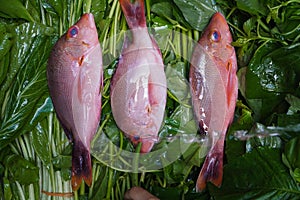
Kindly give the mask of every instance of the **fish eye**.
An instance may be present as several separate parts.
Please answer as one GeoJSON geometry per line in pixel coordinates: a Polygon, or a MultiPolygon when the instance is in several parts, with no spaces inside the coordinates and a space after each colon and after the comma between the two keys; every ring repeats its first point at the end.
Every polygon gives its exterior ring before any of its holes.
{"type": "Polygon", "coordinates": [[[135,136],[134,134],[133,139],[136,141],[140,140],[140,136],[136,135],[135,136]]]}
{"type": "Polygon", "coordinates": [[[213,31],[212,31],[210,35],[210,39],[214,42],[219,42],[221,39],[221,35],[219,31],[215,30],[213,31]]]}
{"type": "Polygon", "coordinates": [[[74,26],[70,28],[68,32],[68,37],[71,38],[72,37],[73,38],[77,36],[78,32],[78,27],[74,26]]]}

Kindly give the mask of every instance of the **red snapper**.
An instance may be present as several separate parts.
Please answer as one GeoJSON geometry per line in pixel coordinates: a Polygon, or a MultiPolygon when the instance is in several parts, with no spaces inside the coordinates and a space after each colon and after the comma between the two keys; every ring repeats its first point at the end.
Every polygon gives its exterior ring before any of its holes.
{"type": "Polygon", "coordinates": [[[72,165],[72,186],[73,190],[77,190],[80,186],[83,178],[89,187],[92,182],[92,173],[90,151],[90,142],[96,131],[100,120],[101,106],[101,98],[100,89],[102,85],[102,54],[94,19],[92,14],[84,14],[77,23],[69,28],[67,32],[57,41],[53,48],[48,61],[47,72],[48,85],[51,98],[58,118],[69,140],[73,142],[72,165]]]}
{"type": "Polygon", "coordinates": [[[204,190],[208,181],[219,187],[221,186],[223,174],[223,160],[224,142],[228,126],[229,126],[233,119],[238,91],[238,83],[236,74],[237,68],[235,49],[231,46],[232,38],[226,20],[221,13],[217,12],[212,18],[209,24],[203,33],[198,43],[195,47],[191,60],[190,73],[189,77],[192,100],[193,107],[196,119],[199,124],[200,132],[204,133],[208,133],[212,142],[212,146],[205,160],[199,175],[196,186],[196,190],[200,191],[204,190]]]}
{"type": "Polygon", "coordinates": [[[135,145],[142,142],[141,152],[150,152],[156,140],[163,119],[166,101],[167,90],[166,83],[166,79],[162,57],[159,48],[151,35],[149,35],[146,23],[144,7],[144,0],[137,0],[133,3],[129,0],[119,0],[132,35],[132,41],[130,42],[127,36],[125,40],[116,71],[111,82],[111,103],[113,116],[118,126],[131,141],[135,145]]]}

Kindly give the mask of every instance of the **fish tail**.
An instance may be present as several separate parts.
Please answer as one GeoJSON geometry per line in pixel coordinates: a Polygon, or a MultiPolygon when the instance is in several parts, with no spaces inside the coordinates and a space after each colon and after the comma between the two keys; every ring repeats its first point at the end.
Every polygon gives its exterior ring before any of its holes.
{"type": "Polygon", "coordinates": [[[206,187],[206,183],[209,182],[213,183],[215,186],[220,187],[222,183],[223,173],[223,153],[224,141],[223,139],[219,139],[209,152],[205,160],[197,180],[196,187],[196,191],[199,192],[203,191],[206,187]]]}
{"type": "Polygon", "coordinates": [[[72,158],[72,181],[71,179],[72,187],[73,191],[74,191],[78,190],[81,184],[83,179],[88,186],[91,186],[92,182],[92,173],[91,160],[89,148],[88,150],[81,141],[74,141],[73,153],[72,158]]]}
{"type": "Polygon", "coordinates": [[[133,29],[139,27],[146,27],[146,22],[144,6],[144,0],[135,0],[134,4],[133,2],[132,4],[130,0],[119,0],[120,3],[123,11],[126,18],[127,23],[130,29],[133,29]]]}

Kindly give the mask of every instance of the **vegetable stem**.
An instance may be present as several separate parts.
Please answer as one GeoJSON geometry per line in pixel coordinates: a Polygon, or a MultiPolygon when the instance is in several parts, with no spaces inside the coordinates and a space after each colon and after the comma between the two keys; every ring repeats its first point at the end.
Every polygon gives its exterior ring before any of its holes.
{"type": "Polygon", "coordinates": [[[90,13],[91,5],[92,0],[84,0],[84,5],[83,12],[86,13],[90,13]]]}
{"type": "Polygon", "coordinates": [[[150,24],[151,18],[151,0],[146,0],[146,10],[147,16],[147,20],[150,24]]]}
{"type": "Polygon", "coordinates": [[[111,194],[113,183],[113,175],[114,173],[112,168],[109,168],[108,171],[109,174],[107,175],[109,176],[108,181],[107,191],[106,195],[106,199],[111,199],[111,194]]]}
{"type": "Polygon", "coordinates": [[[132,177],[132,186],[137,186],[139,185],[138,176],[138,168],[139,162],[138,162],[139,160],[140,152],[142,145],[141,141],[136,147],[135,155],[133,161],[132,166],[133,170],[132,177]]]}

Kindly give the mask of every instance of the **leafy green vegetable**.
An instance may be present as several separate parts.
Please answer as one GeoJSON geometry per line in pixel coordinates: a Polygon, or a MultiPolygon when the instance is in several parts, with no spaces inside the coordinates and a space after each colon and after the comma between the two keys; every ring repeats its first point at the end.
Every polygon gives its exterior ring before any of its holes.
{"type": "Polygon", "coordinates": [[[288,171],[281,161],[281,156],[280,149],[274,149],[267,147],[261,147],[238,158],[227,164],[224,168],[224,175],[223,186],[219,189],[214,187],[210,187],[216,199],[297,199],[300,194],[300,188],[289,174],[288,171]]]}
{"type": "Polygon", "coordinates": [[[294,93],[300,80],[298,73],[298,67],[296,63],[299,61],[299,54],[300,50],[298,45],[294,46],[278,48],[278,46],[266,44],[256,51],[253,58],[249,64],[246,76],[246,97],[250,106],[253,110],[255,115],[259,119],[268,117],[270,113],[273,113],[274,109],[284,103],[284,98],[287,93],[294,93]]]}
{"type": "Polygon", "coordinates": [[[9,155],[6,159],[5,164],[9,171],[12,175],[14,181],[18,181],[20,184],[27,185],[34,183],[37,183],[39,180],[39,168],[29,161],[18,155],[9,155]]]}
{"type": "Polygon", "coordinates": [[[259,14],[266,16],[268,11],[267,6],[269,4],[266,4],[258,0],[253,0],[249,1],[245,0],[237,0],[237,7],[241,10],[243,10],[251,14],[257,15],[261,15],[259,14]]]}
{"type": "Polygon", "coordinates": [[[297,97],[292,95],[287,95],[286,98],[286,100],[290,105],[288,113],[291,114],[295,114],[300,111],[300,98],[297,97]]]}
{"type": "Polygon", "coordinates": [[[283,156],[283,160],[290,170],[290,173],[293,178],[299,183],[300,183],[299,175],[300,165],[300,152],[299,148],[300,142],[300,138],[298,137],[295,138],[291,140],[286,144],[283,156]]]}
{"type": "Polygon", "coordinates": [[[32,23],[26,23],[15,27],[14,31],[15,41],[10,53],[11,58],[8,72],[5,80],[1,87],[1,91],[5,92],[0,95],[0,101],[3,102],[2,105],[0,136],[0,149],[4,148],[10,142],[23,133],[30,130],[36,125],[35,118],[38,117],[35,113],[38,108],[44,104],[44,102],[48,95],[45,91],[47,91],[46,75],[45,77],[47,59],[50,52],[49,46],[52,46],[52,41],[48,38],[49,31],[46,27],[32,23]],[[23,45],[25,40],[28,45],[23,45]]]}
{"type": "Polygon", "coordinates": [[[202,31],[207,25],[211,17],[216,11],[217,10],[213,7],[216,6],[212,3],[213,1],[208,0],[204,1],[190,0],[174,0],[175,3],[181,11],[185,18],[188,23],[195,29],[199,31],[202,31]],[[193,14],[197,12],[197,15],[193,14]]]}
{"type": "Polygon", "coordinates": [[[10,18],[22,18],[31,22],[34,22],[34,20],[26,8],[25,8],[20,0],[12,0],[8,2],[4,0],[0,0],[1,7],[0,10],[0,15],[1,17],[10,18]]]}

